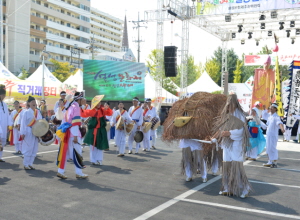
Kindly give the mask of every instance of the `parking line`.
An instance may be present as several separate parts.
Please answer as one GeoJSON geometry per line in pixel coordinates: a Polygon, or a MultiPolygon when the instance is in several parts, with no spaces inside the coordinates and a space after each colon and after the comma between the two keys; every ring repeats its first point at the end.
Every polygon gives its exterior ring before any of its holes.
{"type": "Polygon", "coordinates": [[[289,185],[281,184],[273,183],[263,182],[257,181],[249,180],[249,182],[261,184],[271,185],[280,186],[288,187],[293,188],[300,188],[300,186],[289,185]]]}
{"type": "Polygon", "coordinates": [[[167,208],[171,206],[189,196],[196,192],[213,183],[221,179],[221,176],[218,176],[214,178],[205,183],[203,183],[192,189],[168,201],[153,209],[134,219],[135,220],[145,220],[153,216],[167,208]]]}
{"type": "Polygon", "coordinates": [[[256,165],[246,165],[248,166],[257,167],[270,169],[274,169],[274,170],[276,169],[279,170],[277,169],[282,170],[291,171],[300,172],[300,170],[293,169],[279,168],[272,168],[256,165]]]}
{"type": "Polygon", "coordinates": [[[263,214],[268,215],[282,217],[293,219],[300,219],[300,216],[292,215],[285,214],[281,213],[266,211],[259,210],[255,209],[252,209],[240,207],[227,205],[216,203],[207,202],[195,200],[187,199],[183,199],[180,201],[182,201],[199,204],[211,206],[217,207],[230,209],[243,211],[247,212],[263,214]]]}
{"type": "MultiPolygon", "coordinates": [[[[58,152],[58,150],[54,150],[52,151],[38,152],[37,155],[50,153],[57,152],[58,152]]],[[[22,157],[22,155],[17,155],[19,156],[15,156],[3,157],[3,159],[8,159],[13,158],[22,157]]]]}

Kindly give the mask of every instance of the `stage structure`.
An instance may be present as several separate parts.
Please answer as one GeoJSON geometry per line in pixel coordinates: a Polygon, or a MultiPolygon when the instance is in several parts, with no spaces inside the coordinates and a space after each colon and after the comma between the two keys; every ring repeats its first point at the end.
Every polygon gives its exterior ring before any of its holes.
{"type": "MultiPolygon", "coordinates": [[[[277,37],[277,43],[279,43],[281,38],[291,38],[291,44],[295,43],[296,39],[300,37],[300,0],[273,0],[271,1],[265,0],[198,0],[157,0],[157,9],[153,10],[145,11],[144,16],[144,20],[148,22],[157,22],[157,50],[163,50],[163,39],[164,21],[169,21],[174,20],[174,16],[178,19],[182,21],[182,49],[181,64],[186,67],[188,57],[189,35],[189,22],[218,38],[222,41],[222,87],[226,95],[228,92],[227,47],[228,41],[240,41],[242,45],[252,41],[258,46],[261,39],[269,39],[274,38],[275,33],[277,37]]],[[[182,72],[181,81],[181,98],[185,97],[187,91],[184,91],[187,84],[187,70],[185,67],[182,72]]],[[[160,80],[156,87],[156,96],[160,98],[162,82],[160,80]]],[[[158,71],[163,71],[163,65],[158,65],[158,71]]],[[[160,106],[160,102],[156,105],[160,106]]],[[[162,57],[162,54],[157,55],[162,57]]]]}

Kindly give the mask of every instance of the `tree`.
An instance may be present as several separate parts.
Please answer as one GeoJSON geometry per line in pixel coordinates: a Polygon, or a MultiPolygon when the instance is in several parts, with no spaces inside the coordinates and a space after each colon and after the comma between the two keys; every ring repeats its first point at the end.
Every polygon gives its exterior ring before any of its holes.
{"type": "Polygon", "coordinates": [[[208,74],[213,80],[215,82],[219,85],[221,84],[221,76],[220,65],[218,61],[214,58],[207,60],[205,64],[205,69],[208,74]]]}
{"type": "Polygon", "coordinates": [[[23,67],[21,69],[21,77],[20,75],[19,79],[24,80],[28,78],[29,76],[29,74],[27,70],[23,67]]]}
{"type": "Polygon", "coordinates": [[[74,70],[76,71],[71,71],[75,68],[67,62],[60,62],[54,59],[50,59],[50,62],[53,63],[54,67],[54,71],[52,72],[54,76],[62,82],[63,82],[72,75],[74,75],[78,69],[74,70]]]}
{"type": "MultiPolygon", "coordinates": [[[[193,56],[189,56],[188,58],[187,75],[187,86],[191,85],[193,83],[200,77],[204,70],[201,62],[199,65],[195,65],[194,57],[193,56]]],[[[181,74],[182,70],[181,65],[178,65],[178,73],[174,81],[179,87],[180,85],[181,74]]]]}
{"type": "Polygon", "coordinates": [[[152,52],[148,55],[148,59],[146,60],[146,64],[150,72],[150,74],[156,82],[162,80],[162,87],[169,92],[175,95],[177,94],[176,87],[174,84],[173,80],[171,80],[175,77],[169,77],[169,78],[165,76],[164,65],[164,59],[163,52],[164,51],[155,49],[151,51],[152,52]],[[163,53],[160,55],[162,55],[160,59],[157,59],[158,52],[159,53],[163,53]],[[157,71],[157,67],[159,67],[159,66],[163,67],[159,69],[163,70],[161,71],[157,71]]]}
{"type": "Polygon", "coordinates": [[[243,61],[242,61],[238,59],[237,61],[236,68],[233,73],[234,75],[234,81],[232,82],[237,83],[241,83],[241,77],[242,71],[243,61]]]}
{"type": "MultiPolygon", "coordinates": [[[[233,75],[234,77],[233,71],[236,67],[237,60],[239,59],[237,54],[233,51],[235,50],[231,48],[232,49],[227,50],[227,61],[228,77],[228,81],[229,83],[233,82],[233,75]]],[[[222,61],[222,48],[220,47],[218,47],[218,49],[214,51],[214,55],[213,57],[219,64],[219,72],[221,73],[222,61]]],[[[218,82],[221,82],[221,74],[220,75],[220,79],[218,79],[218,82]]],[[[218,83],[219,85],[221,84],[219,83],[218,83]]]]}

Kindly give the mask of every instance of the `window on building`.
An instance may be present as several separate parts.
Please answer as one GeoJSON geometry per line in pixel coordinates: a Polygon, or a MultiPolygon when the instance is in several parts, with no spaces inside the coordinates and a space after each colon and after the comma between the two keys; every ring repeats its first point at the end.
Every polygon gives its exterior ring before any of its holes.
{"type": "Polygon", "coordinates": [[[66,38],[70,39],[70,35],[68,34],[67,33],[66,38]]]}
{"type": "Polygon", "coordinates": [[[44,32],[48,32],[48,29],[47,28],[43,28],[44,32]]]}
{"type": "Polygon", "coordinates": [[[44,3],[44,6],[48,8],[48,4],[46,3],[44,3]]]}
{"type": "Polygon", "coordinates": [[[36,17],[40,17],[39,18],[42,16],[38,13],[36,13],[36,17]]]}
{"type": "Polygon", "coordinates": [[[66,46],[66,49],[69,50],[70,50],[70,46],[66,46]]]}
{"type": "Polygon", "coordinates": [[[40,30],[40,26],[37,25],[36,28],[36,30],[40,30]]]}
{"type": "Polygon", "coordinates": [[[68,61],[69,63],[70,59],[69,57],[68,57],[66,57],[66,61],[68,61]]]}
{"type": "Polygon", "coordinates": [[[34,68],[35,67],[35,63],[30,63],[30,67],[34,68]]]}
{"type": "Polygon", "coordinates": [[[33,67],[38,68],[39,67],[39,63],[35,62],[34,64],[35,66],[33,67]]]}
{"type": "Polygon", "coordinates": [[[63,44],[62,44],[60,44],[60,48],[62,48],[63,50],[64,46],[63,44]]]}
{"type": "Polygon", "coordinates": [[[40,43],[40,39],[39,38],[35,38],[35,42],[40,43]]]}
{"type": "Polygon", "coordinates": [[[59,44],[55,44],[55,46],[59,48],[61,46],[59,44]]]}
{"type": "Polygon", "coordinates": [[[43,40],[43,44],[47,45],[47,40],[43,40]]]}
{"type": "Polygon", "coordinates": [[[66,15],[71,16],[71,13],[69,12],[66,13],[68,14],[66,15]]]}
{"type": "Polygon", "coordinates": [[[48,20],[48,16],[46,15],[44,15],[44,19],[48,20]]]}
{"type": "Polygon", "coordinates": [[[68,26],[66,27],[71,27],[71,24],[69,23],[65,24],[68,26]]]}
{"type": "Polygon", "coordinates": [[[64,33],[60,33],[60,36],[63,37],[64,37],[64,33]]]}
{"type": "Polygon", "coordinates": [[[35,26],[33,25],[30,26],[31,29],[35,29],[35,26]]]}
{"type": "Polygon", "coordinates": [[[37,0],[36,3],[40,5],[41,5],[41,1],[37,0]]]}
{"type": "Polygon", "coordinates": [[[61,8],[61,13],[65,14],[64,13],[66,12],[62,9],[61,8]]]}
{"type": "Polygon", "coordinates": [[[62,20],[61,23],[60,21],[61,25],[65,25],[65,24],[62,20]]]}
{"type": "Polygon", "coordinates": [[[31,50],[30,49],[30,54],[34,55],[35,53],[35,51],[31,50]]]}
{"type": "Polygon", "coordinates": [[[61,55],[60,58],[60,60],[64,60],[64,56],[61,55]]]}

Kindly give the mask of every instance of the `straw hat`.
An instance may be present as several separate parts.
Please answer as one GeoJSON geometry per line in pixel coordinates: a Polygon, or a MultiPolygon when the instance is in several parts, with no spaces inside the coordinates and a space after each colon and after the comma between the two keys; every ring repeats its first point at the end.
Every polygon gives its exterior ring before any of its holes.
{"type": "Polygon", "coordinates": [[[91,105],[91,109],[94,109],[101,101],[104,97],[104,95],[97,95],[99,96],[95,96],[92,100],[91,105]]]}
{"type": "Polygon", "coordinates": [[[33,135],[37,137],[41,137],[45,135],[48,132],[49,128],[49,124],[46,120],[40,119],[42,120],[37,120],[33,126],[32,127],[32,131],[33,135]]]}

